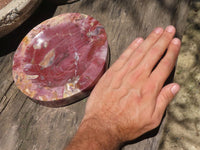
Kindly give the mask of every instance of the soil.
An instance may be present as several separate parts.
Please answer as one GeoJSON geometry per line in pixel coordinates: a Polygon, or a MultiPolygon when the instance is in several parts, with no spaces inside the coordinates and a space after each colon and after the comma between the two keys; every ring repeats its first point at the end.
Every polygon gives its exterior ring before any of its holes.
{"type": "Polygon", "coordinates": [[[1,9],[6,6],[6,5],[12,1],[13,0],[0,0],[0,9],[1,9]]]}
{"type": "Polygon", "coordinates": [[[187,28],[182,40],[182,45],[180,54],[178,60],[177,65],[174,82],[181,84],[181,89],[177,96],[172,102],[168,108],[167,112],[166,125],[164,129],[163,138],[160,144],[159,150],[200,150],[200,1],[193,0],[189,10],[189,14],[187,22],[188,22],[187,28]]]}

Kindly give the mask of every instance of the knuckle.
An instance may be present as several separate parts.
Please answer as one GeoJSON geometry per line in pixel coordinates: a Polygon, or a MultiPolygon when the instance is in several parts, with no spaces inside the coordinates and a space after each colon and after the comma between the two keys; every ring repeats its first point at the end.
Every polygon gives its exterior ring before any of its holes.
{"type": "Polygon", "coordinates": [[[128,58],[128,54],[127,56],[126,52],[125,52],[120,55],[119,60],[126,60],[128,58]]]}
{"type": "Polygon", "coordinates": [[[157,117],[152,118],[150,125],[151,129],[153,129],[159,126],[161,121],[161,118],[159,116],[155,116],[157,117]]]}
{"type": "Polygon", "coordinates": [[[163,39],[168,41],[172,38],[172,34],[171,34],[167,32],[165,32],[162,37],[163,39]]]}
{"type": "Polygon", "coordinates": [[[161,95],[161,98],[167,100],[165,99],[169,100],[173,98],[173,95],[169,89],[161,95]]]}
{"type": "Polygon", "coordinates": [[[151,69],[151,64],[149,63],[143,62],[139,65],[141,65],[141,68],[143,68],[143,72],[145,72],[145,74],[148,74],[151,69]]]}
{"type": "Polygon", "coordinates": [[[130,77],[131,81],[137,81],[138,80],[142,77],[143,71],[144,73],[143,69],[139,68],[141,69],[138,69],[133,72],[132,72],[130,77]]]}
{"type": "Polygon", "coordinates": [[[143,48],[140,47],[138,48],[134,51],[138,54],[140,54],[144,52],[143,48]]]}
{"type": "Polygon", "coordinates": [[[108,78],[112,78],[114,74],[115,73],[111,70],[113,69],[109,69],[105,74],[105,77],[108,78]]]}
{"type": "Polygon", "coordinates": [[[159,120],[161,119],[157,119],[153,121],[151,125],[152,127],[152,129],[158,127],[159,126],[161,121],[159,120]]]}
{"type": "MultiPolygon", "coordinates": [[[[122,69],[124,67],[124,63],[125,59],[124,61],[125,58],[121,58],[117,60],[110,68],[111,71],[112,69],[112,72],[116,72],[115,73],[122,69]]],[[[121,56],[120,55],[120,57],[121,57],[121,56]]]]}
{"type": "Polygon", "coordinates": [[[158,55],[160,52],[161,51],[159,47],[158,46],[154,46],[151,51],[152,54],[154,55],[158,55]]]}
{"type": "Polygon", "coordinates": [[[122,65],[121,66],[122,62],[122,59],[118,59],[111,67],[110,70],[112,70],[114,72],[118,71],[122,65]]]}
{"type": "Polygon", "coordinates": [[[155,91],[157,91],[157,87],[158,88],[156,84],[150,83],[152,84],[147,84],[147,86],[145,86],[142,90],[142,95],[149,95],[150,93],[150,95],[154,94],[155,91]]]}
{"type": "Polygon", "coordinates": [[[150,37],[148,38],[153,39],[157,39],[160,35],[154,32],[148,36],[150,37]]]}
{"type": "Polygon", "coordinates": [[[164,66],[168,68],[171,68],[172,66],[172,61],[169,60],[171,59],[165,58],[164,59],[163,58],[161,62],[163,65],[164,66]]]}
{"type": "Polygon", "coordinates": [[[123,76],[118,74],[119,75],[114,76],[116,77],[112,79],[111,86],[113,89],[119,89],[121,87],[123,80],[123,76]]]}
{"type": "Polygon", "coordinates": [[[114,75],[114,71],[113,73],[112,69],[110,69],[107,71],[106,72],[100,80],[102,80],[106,82],[110,82],[112,79],[114,75]]]}
{"type": "Polygon", "coordinates": [[[161,121],[161,119],[155,118],[151,118],[150,116],[151,120],[150,118],[146,124],[146,127],[148,131],[153,129],[159,126],[161,121]]]}

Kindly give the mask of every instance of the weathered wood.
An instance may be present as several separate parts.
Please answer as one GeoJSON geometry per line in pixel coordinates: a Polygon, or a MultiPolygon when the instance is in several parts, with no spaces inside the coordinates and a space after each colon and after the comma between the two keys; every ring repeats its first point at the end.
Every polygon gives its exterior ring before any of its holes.
{"type": "MultiPolygon", "coordinates": [[[[29,149],[38,150],[62,150],[75,133],[84,114],[86,99],[72,105],[60,108],[49,108],[36,104],[20,92],[13,83],[12,74],[12,62],[13,52],[8,53],[4,50],[0,50],[5,52],[5,54],[1,53],[0,62],[0,141],[0,150],[25,150],[29,149]]],[[[184,30],[186,19],[189,0],[185,0],[181,1],[177,0],[116,0],[83,0],[75,3],[58,6],[54,14],[55,15],[68,12],[78,12],[87,14],[92,16],[101,22],[104,26],[108,35],[108,40],[111,53],[111,64],[116,60],[123,51],[131,42],[135,38],[139,36],[146,37],[154,27],[158,26],[165,27],[170,24],[176,25],[177,31],[177,36],[181,38],[184,30]]],[[[149,135],[153,138],[148,138],[133,144],[128,145],[123,149],[130,150],[153,150],[157,149],[158,143],[161,135],[159,133],[155,136],[149,135]]]]}

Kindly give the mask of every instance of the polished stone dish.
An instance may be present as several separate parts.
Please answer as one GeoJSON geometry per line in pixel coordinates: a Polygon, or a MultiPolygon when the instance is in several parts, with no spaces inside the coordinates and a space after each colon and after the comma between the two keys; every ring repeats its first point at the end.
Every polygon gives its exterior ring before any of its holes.
{"type": "Polygon", "coordinates": [[[76,13],[69,13],[60,15],[45,21],[34,28],[27,34],[19,46],[14,56],[13,65],[13,78],[18,88],[25,94],[37,102],[45,105],[54,107],[66,105],[76,101],[88,95],[91,90],[104,72],[106,68],[108,49],[107,38],[106,33],[102,25],[95,19],[87,15],[76,13]]]}

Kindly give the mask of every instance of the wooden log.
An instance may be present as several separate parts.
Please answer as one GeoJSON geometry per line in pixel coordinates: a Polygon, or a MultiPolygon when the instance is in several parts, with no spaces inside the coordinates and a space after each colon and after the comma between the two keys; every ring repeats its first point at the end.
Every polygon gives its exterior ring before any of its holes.
{"type": "MultiPolygon", "coordinates": [[[[0,63],[0,132],[0,150],[24,150],[28,149],[37,150],[62,150],[74,135],[84,114],[86,99],[65,107],[57,108],[50,108],[39,105],[33,102],[18,90],[13,82],[12,75],[12,62],[13,52],[7,53],[6,51],[4,55],[1,52],[0,63]]],[[[75,12],[84,13],[90,15],[99,21],[104,26],[108,36],[108,42],[110,47],[111,57],[110,65],[114,62],[128,45],[130,44],[132,40],[139,36],[144,38],[157,26],[165,27],[170,24],[176,25],[177,31],[177,36],[181,39],[185,26],[189,0],[177,1],[179,0],[145,0],[141,1],[137,0],[109,0],[111,1],[103,0],[83,0],[75,3],[58,6],[54,14],[55,15],[68,12],[75,12]]],[[[129,143],[129,144],[122,149],[129,150],[156,150],[158,146],[159,140],[162,135],[158,132],[155,136],[155,132],[151,132],[148,136],[129,143]]],[[[39,13],[37,17],[41,16],[39,13]]]]}

